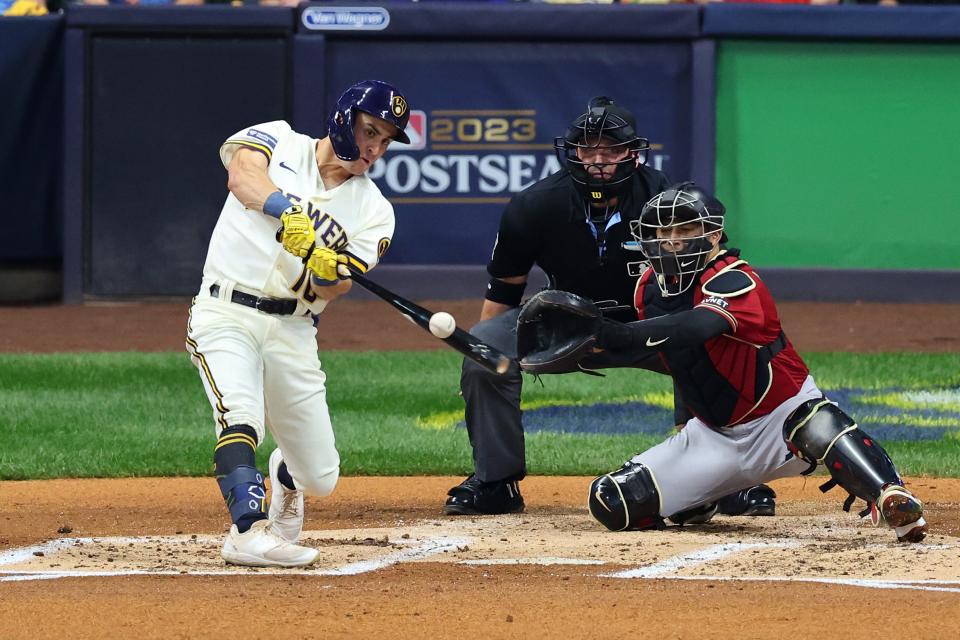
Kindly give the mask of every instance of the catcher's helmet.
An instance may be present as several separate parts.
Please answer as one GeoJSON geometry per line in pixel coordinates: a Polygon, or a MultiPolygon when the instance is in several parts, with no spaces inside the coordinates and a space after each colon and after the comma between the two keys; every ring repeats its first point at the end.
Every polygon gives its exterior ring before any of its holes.
{"type": "Polygon", "coordinates": [[[568,170],[581,192],[590,202],[603,203],[627,190],[631,176],[636,172],[638,164],[646,164],[650,141],[636,134],[635,117],[626,109],[616,104],[607,96],[599,96],[590,100],[586,112],[574,120],[568,128],[564,136],[555,138],[554,147],[559,163],[568,170]],[[626,151],[622,158],[609,162],[585,162],[581,157],[591,150],[626,151]],[[606,175],[612,167],[612,175],[606,175]],[[596,173],[604,173],[602,177],[596,173]]]}
{"type": "Polygon", "coordinates": [[[335,153],[341,160],[350,161],[357,160],[361,155],[355,140],[353,128],[355,110],[362,111],[396,126],[398,130],[395,140],[408,145],[410,140],[404,131],[409,120],[409,106],[405,98],[398,89],[388,83],[376,80],[364,80],[350,87],[342,94],[328,120],[328,131],[335,153]]]}
{"type": "Polygon", "coordinates": [[[656,273],[658,285],[665,296],[679,295],[689,289],[706,266],[715,244],[707,236],[718,231],[722,234],[718,242],[726,242],[726,237],[723,232],[725,208],[719,200],[706,194],[703,190],[692,182],[686,182],[674,186],[650,199],[644,206],[639,219],[630,222],[631,232],[656,273]],[[680,237],[671,238],[675,228],[696,223],[699,228],[680,237]]]}

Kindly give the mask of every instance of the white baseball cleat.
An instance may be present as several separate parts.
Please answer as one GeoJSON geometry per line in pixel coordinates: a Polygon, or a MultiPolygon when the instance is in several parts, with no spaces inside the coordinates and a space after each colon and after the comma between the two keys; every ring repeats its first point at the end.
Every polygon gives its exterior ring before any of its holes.
{"type": "Polygon", "coordinates": [[[288,542],[293,543],[297,542],[302,531],[304,519],[304,494],[302,490],[290,490],[283,485],[278,478],[279,467],[283,461],[282,453],[278,447],[271,454],[269,460],[269,473],[271,481],[271,498],[269,508],[269,517],[275,532],[288,542]]]}
{"type": "Polygon", "coordinates": [[[884,523],[894,529],[899,542],[919,543],[926,537],[928,527],[923,517],[923,505],[911,492],[900,485],[888,485],[882,491],[876,503],[871,504],[871,520],[876,527],[884,523]]]}
{"type": "Polygon", "coordinates": [[[225,540],[221,553],[224,560],[229,564],[259,567],[301,567],[309,565],[316,561],[319,555],[319,550],[289,543],[276,533],[268,520],[264,519],[253,524],[249,530],[241,534],[234,524],[225,540]]]}

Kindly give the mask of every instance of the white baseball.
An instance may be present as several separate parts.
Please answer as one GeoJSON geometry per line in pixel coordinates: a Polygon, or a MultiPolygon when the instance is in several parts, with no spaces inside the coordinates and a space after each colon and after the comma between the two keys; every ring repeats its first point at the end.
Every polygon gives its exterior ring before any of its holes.
{"type": "Polygon", "coordinates": [[[442,339],[448,338],[453,334],[456,327],[456,323],[454,317],[450,314],[446,312],[437,312],[430,317],[429,324],[430,332],[436,337],[442,339]]]}

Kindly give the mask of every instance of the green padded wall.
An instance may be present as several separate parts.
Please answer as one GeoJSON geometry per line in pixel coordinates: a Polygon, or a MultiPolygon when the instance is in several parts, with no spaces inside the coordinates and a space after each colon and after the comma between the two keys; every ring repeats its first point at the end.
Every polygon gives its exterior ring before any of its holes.
{"type": "Polygon", "coordinates": [[[742,247],[746,258],[760,266],[907,269],[960,269],[960,45],[839,43],[752,41],[724,41],[719,44],[717,75],[717,195],[726,203],[732,246],[742,247]]]}

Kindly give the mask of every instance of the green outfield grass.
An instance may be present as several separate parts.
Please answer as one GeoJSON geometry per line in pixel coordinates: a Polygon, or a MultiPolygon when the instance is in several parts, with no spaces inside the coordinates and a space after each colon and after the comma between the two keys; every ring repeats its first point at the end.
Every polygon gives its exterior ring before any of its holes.
{"type": "MultiPolygon", "coordinates": [[[[185,354],[106,353],[102,354],[0,355],[0,479],[139,476],[209,475],[214,437],[212,415],[197,374],[185,354]]],[[[462,426],[462,400],[458,397],[459,359],[453,352],[323,353],[323,365],[328,374],[328,396],[345,475],[462,474],[471,468],[467,435],[462,426]]],[[[914,411],[915,433],[927,434],[926,426],[939,429],[936,439],[899,438],[896,430],[882,440],[904,474],[960,477],[960,410],[953,390],[960,384],[960,354],[805,354],[820,385],[824,390],[851,388],[878,391],[877,399],[864,402],[886,402],[877,421],[905,407],[914,411]],[[914,406],[916,394],[889,400],[882,392],[889,389],[939,392],[937,410],[914,406]]],[[[590,475],[614,467],[634,453],[661,440],[667,424],[647,425],[638,417],[636,424],[659,429],[660,433],[638,431],[611,434],[563,433],[551,427],[527,435],[529,473],[590,475]]],[[[559,405],[578,406],[642,401],[665,405],[670,390],[666,378],[645,372],[620,370],[601,378],[577,374],[544,377],[541,385],[528,377],[524,394],[525,408],[559,405]]],[[[263,446],[259,453],[263,469],[272,446],[263,446]]]]}

